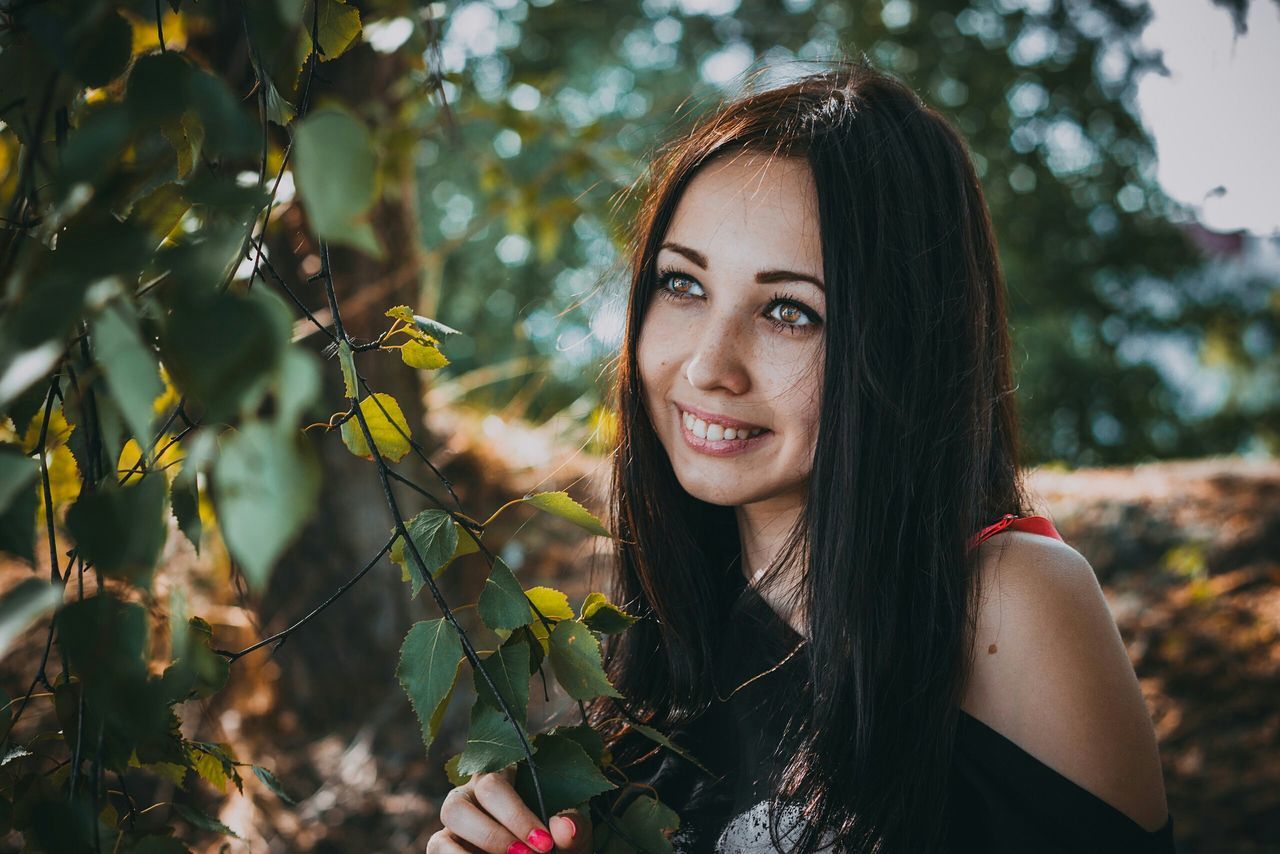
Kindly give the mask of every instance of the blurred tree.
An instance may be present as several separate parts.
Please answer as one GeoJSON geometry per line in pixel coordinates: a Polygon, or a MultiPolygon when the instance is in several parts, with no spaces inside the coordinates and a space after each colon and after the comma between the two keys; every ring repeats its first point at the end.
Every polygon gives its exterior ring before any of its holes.
{"type": "Polygon", "coordinates": [[[451,7],[440,56],[457,101],[463,145],[450,145],[431,127],[418,159],[423,176],[423,240],[429,251],[425,309],[470,328],[517,332],[478,336],[456,356],[458,370],[534,355],[548,358],[556,369],[530,380],[516,373],[475,393],[477,404],[519,406],[536,419],[547,418],[584,394],[595,401],[600,360],[613,352],[620,329],[617,243],[630,209],[615,195],[634,181],[653,146],[758,69],[757,85],[814,67],[813,61],[861,52],[904,79],[957,123],[971,143],[997,227],[1009,284],[1028,461],[1098,464],[1241,450],[1257,443],[1280,448],[1280,395],[1259,377],[1275,376],[1280,316],[1273,269],[1241,274],[1242,262],[1207,263],[1185,233],[1190,216],[1163,196],[1155,180],[1153,147],[1135,114],[1133,97],[1138,76],[1161,68],[1159,57],[1140,53],[1136,40],[1151,12],[1133,0],[987,0],[917,3],[907,0],[859,4],[813,0],[646,0],[640,4],[494,0],[451,7]],[[1217,384],[1218,394],[1187,387],[1187,366],[1217,384]]]}

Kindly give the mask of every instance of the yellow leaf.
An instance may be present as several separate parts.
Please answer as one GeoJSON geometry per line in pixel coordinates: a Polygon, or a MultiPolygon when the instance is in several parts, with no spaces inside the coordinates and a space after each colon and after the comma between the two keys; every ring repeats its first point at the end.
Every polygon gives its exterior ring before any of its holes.
{"type": "MultiPolygon", "coordinates": [[[[135,56],[149,52],[159,47],[159,36],[154,18],[145,18],[126,10],[121,10],[124,16],[129,22],[133,31],[133,40],[132,51],[135,56]]],[[[162,22],[166,46],[169,50],[181,50],[186,47],[187,35],[182,15],[167,9],[163,11],[162,22]]]]}
{"type": "MultiPolygon", "coordinates": [[[[377,449],[383,457],[393,462],[399,461],[410,451],[408,424],[396,400],[390,394],[376,393],[361,400],[360,409],[364,416],[377,449]]],[[[368,459],[374,459],[361,427],[354,415],[341,425],[341,434],[344,442],[353,454],[368,459]]]]}
{"type": "MultiPolygon", "coordinates": [[[[182,457],[180,443],[172,442],[174,434],[164,434],[152,451],[165,450],[155,462],[156,468],[162,468],[169,482],[177,475],[181,468],[178,462],[182,457]]],[[[123,447],[117,463],[117,478],[123,478],[122,483],[131,483],[141,477],[141,470],[133,472],[138,463],[140,455],[140,445],[134,438],[130,438],[123,447]]]]}
{"type": "MultiPolygon", "coordinates": [[[[81,479],[77,464],[69,448],[63,444],[47,453],[46,458],[49,470],[50,490],[53,505],[55,510],[74,500],[80,495],[81,479]]],[[[43,528],[45,524],[45,506],[43,488],[37,484],[38,503],[37,520],[37,528],[43,528]]]]}
{"type": "Polygon", "coordinates": [[[387,310],[384,314],[387,317],[403,321],[406,323],[413,324],[413,311],[406,305],[399,305],[387,310]]]}
{"type": "Polygon", "coordinates": [[[473,534],[463,526],[455,522],[455,527],[457,528],[458,538],[457,545],[453,554],[450,560],[469,554],[475,553],[479,551],[479,545],[473,534]]]}
{"type": "Polygon", "coordinates": [[[178,786],[183,785],[188,767],[179,764],[164,762],[158,762],[139,766],[154,773],[178,786]]]}
{"type": "Polygon", "coordinates": [[[401,348],[401,356],[404,363],[411,367],[423,370],[434,370],[449,364],[449,361],[440,350],[433,346],[426,345],[415,339],[407,342],[401,348]]]}
{"type": "Polygon", "coordinates": [[[530,612],[533,618],[529,628],[543,649],[544,654],[549,653],[549,641],[547,629],[534,611],[533,606],[553,625],[560,620],[573,618],[574,614],[564,593],[553,588],[539,586],[527,589],[525,593],[531,603],[530,612]]]}
{"type": "Polygon", "coordinates": [[[193,750],[191,755],[195,769],[199,776],[220,791],[224,792],[228,778],[222,760],[214,754],[200,750],[193,750]]]}
{"type": "Polygon", "coordinates": [[[160,375],[164,385],[164,391],[153,401],[153,412],[158,415],[165,413],[172,407],[176,406],[182,396],[172,383],[165,366],[161,362],[160,367],[160,375]]]}
{"type": "MultiPolygon", "coordinates": [[[[67,443],[71,433],[74,429],[74,425],[69,424],[64,415],[61,402],[56,401],[50,415],[45,444],[45,451],[67,443]]],[[[43,423],[45,407],[41,406],[33,416],[22,439],[22,452],[29,455],[35,452],[39,443],[40,433],[43,423]]]]}

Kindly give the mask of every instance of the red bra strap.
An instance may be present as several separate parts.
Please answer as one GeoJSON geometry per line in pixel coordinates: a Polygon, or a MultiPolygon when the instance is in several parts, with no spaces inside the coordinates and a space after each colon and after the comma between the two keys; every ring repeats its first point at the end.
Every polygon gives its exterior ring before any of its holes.
{"type": "Polygon", "coordinates": [[[1023,531],[1050,537],[1062,541],[1063,539],[1052,523],[1047,517],[1036,515],[1019,517],[1014,514],[1005,514],[1000,520],[984,528],[970,538],[967,544],[967,549],[971,550],[991,536],[1007,529],[1023,531]]]}

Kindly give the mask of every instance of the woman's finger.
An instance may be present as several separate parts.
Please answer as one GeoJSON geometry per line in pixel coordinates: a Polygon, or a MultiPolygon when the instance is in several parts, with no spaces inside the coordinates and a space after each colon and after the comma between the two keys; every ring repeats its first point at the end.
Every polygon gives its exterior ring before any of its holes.
{"type": "Polygon", "coordinates": [[[518,840],[512,832],[493,818],[476,803],[471,787],[462,787],[451,790],[441,805],[440,820],[454,836],[473,844],[481,851],[506,854],[518,840]]]}
{"type": "Polygon", "coordinates": [[[550,829],[558,852],[567,852],[573,854],[592,851],[592,825],[577,810],[569,810],[553,816],[550,820],[550,829]]]}
{"type": "Polygon", "coordinates": [[[428,841],[426,848],[426,854],[475,854],[481,850],[454,835],[446,828],[433,834],[428,841]]]}
{"type": "MultiPolygon", "coordinates": [[[[523,801],[512,786],[511,775],[499,773],[480,774],[469,783],[474,799],[482,809],[510,831],[515,837],[536,852],[547,852],[552,850],[555,841],[549,831],[523,801]]],[[[508,854],[527,854],[514,847],[508,854]]]]}

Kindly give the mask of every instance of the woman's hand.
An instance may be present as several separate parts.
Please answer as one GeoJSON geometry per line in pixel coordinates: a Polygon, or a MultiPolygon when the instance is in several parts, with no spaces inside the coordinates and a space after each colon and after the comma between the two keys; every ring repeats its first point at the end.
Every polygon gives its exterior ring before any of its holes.
{"type": "Polygon", "coordinates": [[[565,852],[588,852],[592,850],[591,826],[580,813],[570,810],[551,817],[549,830],[527,806],[513,788],[514,766],[501,771],[477,775],[463,785],[450,790],[441,807],[440,816],[444,828],[431,836],[426,849],[427,854],[454,854],[479,850],[491,854],[527,854],[552,851],[565,852]]]}

